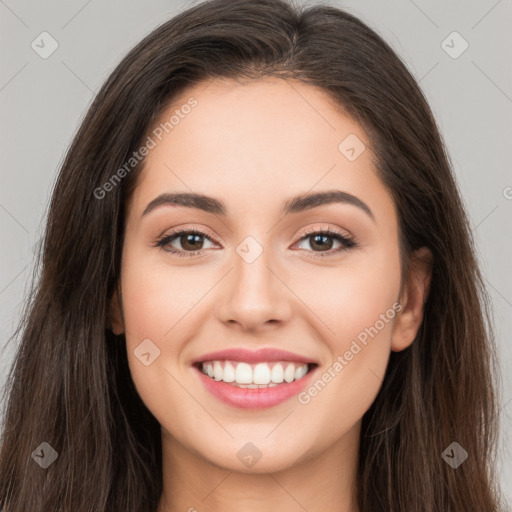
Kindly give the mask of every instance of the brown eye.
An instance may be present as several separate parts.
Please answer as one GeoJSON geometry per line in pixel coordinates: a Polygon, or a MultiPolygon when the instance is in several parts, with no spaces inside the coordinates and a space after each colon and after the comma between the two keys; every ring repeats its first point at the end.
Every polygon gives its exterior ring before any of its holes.
{"type": "Polygon", "coordinates": [[[184,235],[180,235],[177,239],[180,239],[181,247],[186,250],[191,250],[191,251],[203,249],[202,248],[203,243],[201,241],[201,235],[195,234],[188,234],[184,235]]]}
{"type": "Polygon", "coordinates": [[[322,251],[331,249],[333,245],[333,237],[326,235],[320,234],[316,234],[309,237],[310,243],[311,248],[313,249],[317,248],[322,251]]]}
{"type": "Polygon", "coordinates": [[[180,255],[181,256],[191,256],[209,247],[204,246],[205,240],[213,244],[212,240],[209,236],[202,232],[197,230],[183,230],[163,236],[155,245],[168,252],[180,255]]]}
{"type": "Polygon", "coordinates": [[[304,248],[314,253],[321,253],[317,256],[328,256],[356,246],[355,240],[344,235],[338,232],[327,229],[328,230],[308,232],[308,233],[300,239],[299,243],[307,240],[309,247],[304,248]],[[331,250],[335,243],[339,243],[339,247],[331,250]]]}

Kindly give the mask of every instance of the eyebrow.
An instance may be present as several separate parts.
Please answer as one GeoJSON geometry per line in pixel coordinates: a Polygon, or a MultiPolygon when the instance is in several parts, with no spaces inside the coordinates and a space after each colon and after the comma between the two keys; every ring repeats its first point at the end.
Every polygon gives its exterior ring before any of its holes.
{"type": "MultiPolygon", "coordinates": [[[[328,190],[314,193],[299,195],[284,202],[282,209],[282,215],[297,213],[312,209],[320,206],[338,203],[351,205],[357,207],[366,213],[375,222],[375,218],[373,213],[366,203],[357,197],[349,193],[337,190],[328,190]]],[[[151,201],[146,207],[142,215],[143,217],[159,206],[166,205],[181,206],[200,210],[217,215],[226,216],[228,212],[227,208],[223,202],[212,197],[194,193],[163,193],[151,201]]]]}

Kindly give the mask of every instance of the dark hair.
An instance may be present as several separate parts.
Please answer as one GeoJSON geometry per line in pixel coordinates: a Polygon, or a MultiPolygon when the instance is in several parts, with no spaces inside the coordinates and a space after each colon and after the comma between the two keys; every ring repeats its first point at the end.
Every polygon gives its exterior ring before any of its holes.
{"type": "Polygon", "coordinates": [[[155,29],[122,60],[96,96],[70,146],[53,191],[38,278],[15,336],[21,340],[8,381],[0,465],[0,505],[6,512],[155,510],[162,490],[160,426],[138,396],[129,371],[124,337],[107,330],[109,303],[119,278],[126,205],[144,161],[137,165],[101,199],[95,194],[136,151],[151,127],[169,103],[191,85],[213,77],[256,80],[267,76],[294,79],[322,89],[364,128],[377,161],[379,177],[392,195],[398,211],[403,272],[414,250],[426,245],[433,254],[432,280],[420,330],[410,348],[392,353],[381,389],[362,421],[358,471],[358,503],[361,512],[497,511],[500,493],[494,477],[497,434],[497,368],[489,302],[475,258],[474,243],[466,214],[434,118],[419,87],[397,55],[372,29],[345,11],[326,5],[302,7],[280,0],[215,0],[197,4],[155,29]],[[31,453],[44,441],[58,452],[58,462],[43,470],[31,460],[31,453]],[[470,454],[455,472],[440,455],[455,440],[470,454]]]}

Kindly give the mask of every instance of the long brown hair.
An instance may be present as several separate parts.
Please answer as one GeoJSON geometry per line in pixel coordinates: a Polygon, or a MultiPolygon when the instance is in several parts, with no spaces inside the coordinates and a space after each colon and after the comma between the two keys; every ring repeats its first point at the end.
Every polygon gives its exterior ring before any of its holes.
{"type": "Polygon", "coordinates": [[[119,278],[125,208],[143,162],[133,167],[101,197],[96,193],[140,146],[149,129],[170,101],[192,84],[214,77],[257,79],[268,76],[296,79],[324,90],[368,132],[377,161],[379,177],[391,193],[398,211],[403,271],[407,269],[411,251],[426,245],[433,253],[433,273],[423,321],[414,343],[402,352],[392,353],[380,392],[362,422],[358,471],[358,504],[361,512],[499,511],[499,491],[494,474],[497,436],[497,368],[489,302],[476,261],[470,227],[438,129],[422,92],[398,56],[373,30],[344,10],[324,5],[302,7],[283,0],[215,0],[197,4],[154,30],[123,59],[97,94],[70,146],[53,191],[38,274],[15,337],[20,342],[5,392],[5,410],[0,465],[0,507],[7,512],[155,511],[162,490],[160,426],[139,398],[131,379],[123,335],[115,336],[108,328],[108,304],[119,278]],[[58,459],[45,470],[33,461],[32,453],[45,441],[58,453],[58,459]],[[454,441],[468,453],[467,459],[455,470],[440,455],[454,441]]]}

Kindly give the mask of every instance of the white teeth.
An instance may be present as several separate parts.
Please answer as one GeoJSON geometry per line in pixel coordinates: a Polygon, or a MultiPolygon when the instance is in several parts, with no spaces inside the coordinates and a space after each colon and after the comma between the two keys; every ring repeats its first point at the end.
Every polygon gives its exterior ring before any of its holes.
{"type": "Polygon", "coordinates": [[[253,378],[253,382],[256,384],[269,384],[271,379],[271,372],[269,366],[265,363],[260,363],[255,366],[253,378]]]}
{"type": "Polygon", "coordinates": [[[280,363],[276,363],[272,369],[271,374],[271,381],[274,383],[282,383],[284,378],[284,372],[283,367],[280,363]]]}
{"type": "Polygon", "coordinates": [[[270,383],[267,385],[251,385],[241,384],[237,384],[236,387],[243,388],[257,388],[264,389],[262,388],[274,387],[278,385],[274,383],[270,383]]]}
{"type": "Polygon", "coordinates": [[[264,362],[255,364],[251,364],[243,362],[229,361],[222,361],[210,361],[202,363],[202,372],[215,380],[230,383],[238,387],[251,388],[260,388],[273,387],[284,382],[289,383],[302,378],[308,373],[308,365],[299,363],[285,362],[268,363],[264,362]]]}
{"type": "Polygon", "coordinates": [[[227,383],[234,382],[235,380],[235,369],[232,364],[228,361],[225,364],[223,372],[223,376],[222,380],[227,383]]]}
{"type": "Polygon", "coordinates": [[[251,384],[252,382],[253,375],[252,369],[250,365],[246,363],[238,363],[236,367],[235,374],[235,379],[238,384],[251,384]]]}
{"type": "Polygon", "coordinates": [[[307,372],[307,367],[303,366],[300,366],[295,369],[294,379],[297,380],[305,376],[307,372]]]}
{"type": "Polygon", "coordinates": [[[295,376],[295,368],[294,364],[289,364],[286,369],[284,373],[284,380],[289,383],[293,381],[295,376]]]}
{"type": "Polygon", "coordinates": [[[219,381],[223,379],[223,369],[219,361],[215,361],[214,363],[213,372],[213,376],[215,380],[219,381]]]}

